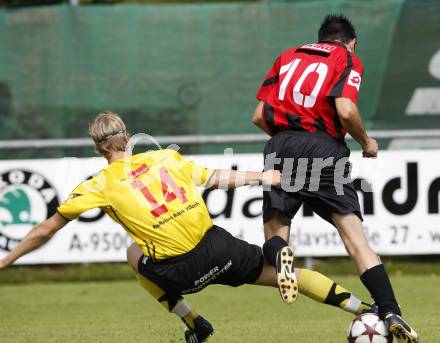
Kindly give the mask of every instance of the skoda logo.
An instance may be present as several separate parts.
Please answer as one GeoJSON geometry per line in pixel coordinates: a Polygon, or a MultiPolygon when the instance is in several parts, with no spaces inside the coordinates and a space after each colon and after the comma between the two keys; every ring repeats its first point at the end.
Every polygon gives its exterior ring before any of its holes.
{"type": "Polygon", "coordinates": [[[0,250],[9,251],[15,247],[33,226],[48,218],[54,214],[59,204],[58,196],[53,186],[41,174],[32,171],[17,169],[13,169],[0,174],[0,250]]]}

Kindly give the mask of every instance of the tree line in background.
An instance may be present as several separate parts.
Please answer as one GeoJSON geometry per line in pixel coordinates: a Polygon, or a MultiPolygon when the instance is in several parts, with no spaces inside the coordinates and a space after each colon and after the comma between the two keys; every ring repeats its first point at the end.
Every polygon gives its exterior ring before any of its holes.
{"type": "MultiPolygon", "coordinates": [[[[79,0],[79,4],[106,4],[129,3],[149,4],[160,3],[203,3],[226,2],[240,2],[244,1],[251,2],[255,2],[259,0],[79,0]]],[[[13,7],[18,6],[30,6],[47,5],[56,4],[69,3],[69,0],[0,0],[0,6],[9,6],[13,7]]]]}

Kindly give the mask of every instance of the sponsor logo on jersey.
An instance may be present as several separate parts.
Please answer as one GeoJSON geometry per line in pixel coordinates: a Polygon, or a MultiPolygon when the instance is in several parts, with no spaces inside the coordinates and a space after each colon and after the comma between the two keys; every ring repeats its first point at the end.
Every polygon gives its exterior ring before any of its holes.
{"type": "Polygon", "coordinates": [[[348,78],[348,85],[350,85],[354,87],[359,91],[360,86],[361,82],[361,76],[357,71],[353,70],[351,70],[351,71],[348,78]]]}
{"type": "Polygon", "coordinates": [[[130,175],[135,178],[145,173],[149,170],[149,167],[147,165],[143,164],[138,168],[132,171],[130,175]]]}
{"type": "Polygon", "coordinates": [[[307,44],[300,47],[303,49],[307,49],[321,51],[326,52],[330,52],[337,48],[335,47],[337,46],[325,44],[313,43],[315,44],[307,44]]]}
{"type": "Polygon", "coordinates": [[[59,204],[59,201],[57,193],[53,186],[39,173],[27,170],[13,169],[0,174],[0,250],[9,251],[13,249],[29,231],[34,226],[54,214],[59,204]]]}

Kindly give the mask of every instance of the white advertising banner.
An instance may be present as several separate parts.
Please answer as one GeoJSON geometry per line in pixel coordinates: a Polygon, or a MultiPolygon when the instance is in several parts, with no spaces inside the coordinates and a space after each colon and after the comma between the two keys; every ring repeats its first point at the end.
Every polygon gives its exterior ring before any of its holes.
{"type": "MultiPolygon", "coordinates": [[[[371,244],[378,253],[383,255],[440,254],[440,226],[439,207],[440,173],[439,163],[440,151],[382,151],[378,159],[363,159],[358,152],[352,154],[351,160],[353,164],[352,176],[355,181],[364,218],[364,227],[371,244]]],[[[33,225],[47,218],[80,182],[94,175],[107,164],[103,158],[67,158],[63,159],[28,160],[5,160],[0,162],[0,258],[20,241],[33,225]]],[[[25,264],[126,261],[125,252],[131,241],[123,229],[113,222],[100,210],[96,209],[88,212],[59,231],[46,245],[22,258],[16,263],[25,264]]],[[[262,205],[262,187],[245,187],[233,190],[202,190],[215,224],[223,227],[236,236],[259,245],[263,243],[263,235],[261,211],[262,205]]],[[[334,227],[302,207],[292,222],[291,241],[298,256],[336,256],[347,255],[334,227]]],[[[201,164],[213,168],[233,168],[258,171],[263,169],[263,160],[261,154],[238,154],[234,155],[197,155],[188,157],[201,164]]]]}

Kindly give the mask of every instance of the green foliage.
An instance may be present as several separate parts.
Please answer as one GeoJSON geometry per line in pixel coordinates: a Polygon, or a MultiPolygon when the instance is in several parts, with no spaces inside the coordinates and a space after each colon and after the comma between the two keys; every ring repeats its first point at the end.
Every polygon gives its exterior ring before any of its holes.
{"type": "MultiPolygon", "coordinates": [[[[254,2],[259,0],[79,0],[79,4],[113,4],[126,3],[149,4],[164,4],[171,3],[169,4],[190,3],[215,3],[221,2],[225,3],[232,2],[254,2]]],[[[0,0],[0,6],[32,6],[53,4],[70,2],[67,0],[0,0]]]]}
{"type": "MultiPolygon", "coordinates": [[[[114,343],[128,342],[169,343],[183,342],[182,324],[175,316],[168,313],[151,297],[145,294],[135,280],[119,282],[7,285],[0,285],[1,302],[0,313],[1,342],[26,343],[49,343],[70,342],[93,343],[97,342],[114,343]]],[[[262,343],[272,342],[283,343],[337,343],[346,342],[346,330],[352,318],[350,314],[329,306],[317,303],[302,296],[291,306],[284,305],[275,288],[251,286],[236,288],[221,286],[211,286],[200,293],[186,297],[192,306],[213,323],[216,333],[208,342],[213,343],[235,343],[239,342],[262,343]]],[[[418,331],[424,342],[440,342],[440,333],[438,329],[438,310],[440,303],[438,292],[439,276],[399,276],[392,280],[406,318],[418,331]]],[[[368,302],[368,297],[358,278],[353,277],[338,277],[335,279],[368,302]]]]}
{"type": "Polygon", "coordinates": [[[221,2],[225,3],[232,2],[254,2],[259,0],[80,0],[80,4],[104,4],[127,3],[150,4],[165,4],[169,3],[169,4],[192,3],[216,3],[221,2]]]}
{"type": "Polygon", "coordinates": [[[29,6],[46,5],[55,4],[65,2],[62,0],[0,0],[0,6],[29,6]]]}
{"type": "Polygon", "coordinates": [[[127,263],[104,263],[100,264],[96,264],[57,265],[47,266],[15,266],[0,272],[0,285],[8,283],[14,284],[19,283],[48,282],[71,282],[94,281],[128,280],[133,278],[133,273],[127,263]]]}
{"type": "MultiPolygon", "coordinates": [[[[130,268],[126,263],[97,263],[92,264],[55,265],[49,266],[15,266],[0,272],[0,284],[14,284],[40,282],[72,282],[95,281],[128,280],[133,279],[133,273],[130,268]]],[[[424,257],[387,257],[383,258],[384,264],[391,275],[399,276],[404,275],[429,275],[440,276],[440,268],[439,257],[435,256],[428,256],[424,257]]],[[[314,259],[314,269],[329,275],[355,275],[355,269],[351,260],[347,258],[314,259]]],[[[301,259],[297,259],[297,266],[303,266],[305,262],[301,259]]]]}

